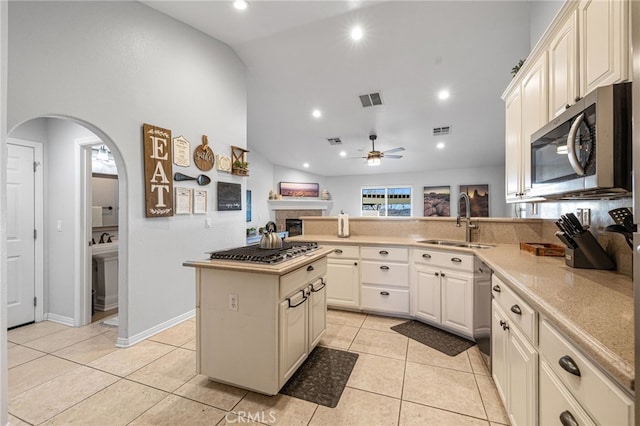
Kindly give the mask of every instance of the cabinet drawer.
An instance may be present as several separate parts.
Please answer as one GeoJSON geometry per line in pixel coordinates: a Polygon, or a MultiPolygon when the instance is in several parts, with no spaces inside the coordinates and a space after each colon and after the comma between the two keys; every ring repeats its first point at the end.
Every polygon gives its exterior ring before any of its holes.
{"type": "Polygon", "coordinates": [[[390,262],[383,262],[363,261],[361,264],[361,279],[363,283],[407,287],[409,286],[409,269],[408,264],[402,264],[390,262]]]}
{"type": "Polygon", "coordinates": [[[537,319],[536,312],[525,302],[510,289],[505,283],[495,276],[492,276],[492,293],[494,298],[507,314],[509,319],[513,324],[517,324],[520,329],[533,345],[537,344],[537,319]]]}
{"type": "Polygon", "coordinates": [[[540,323],[540,352],[559,379],[585,410],[589,413],[596,423],[604,425],[628,425],[633,424],[633,402],[593,364],[582,355],[576,347],[563,336],[550,324],[543,319],[540,323]],[[561,366],[561,362],[568,370],[572,364],[579,370],[579,376],[571,373],[561,366]]]}
{"type": "Polygon", "coordinates": [[[352,246],[330,245],[324,245],[322,246],[334,250],[326,256],[329,258],[352,258],[356,259],[360,257],[360,250],[358,246],[352,246]]]}
{"type": "Polygon", "coordinates": [[[575,424],[587,426],[595,425],[588,415],[571,395],[555,375],[550,367],[545,361],[540,360],[539,393],[540,397],[539,406],[539,419],[541,425],[547,425],[560,424],[561,418],[574,420],[575,424]]]}
{"type": "Polygon", "coordinates": [[[473,272],[475,259],[473,255],[453,252],[447,252],[435,250],[431,250],[413,249],[413,261],[417,263],[427,264],[439,268],[443,268],[469,272],[473,272]]]}
{"type": "Polygon", "coordinates": [[[408,261],[408,249],[399,247],[362,247],[360,252],[362,259],[366,259],[384,261],[408,261]]]}
{"type": "Polygon", "coordinates": [[[361,303],[362,309],[368,309],[378,311],[397,313],[408,314],[409,312],[409,291],[402,289],[396,289],[363,285],[361,289],[361,303]]]}
{"type": "Polygon", "coordinates": [[[305,285],[321,277],[326,276],[327,267],[327,263],[326,259],[320,259],[310,264],[306,265],[287,274],[283,275],[280,279],[280,298],[281,300],[287,297],[305,285]]]}

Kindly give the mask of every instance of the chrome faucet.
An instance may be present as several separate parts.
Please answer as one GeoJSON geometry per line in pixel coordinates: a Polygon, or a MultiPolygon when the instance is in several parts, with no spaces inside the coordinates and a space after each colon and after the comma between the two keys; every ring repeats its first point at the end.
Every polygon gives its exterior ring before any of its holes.
{"type": "Polygon", "coordinates": [[[110,234],[109,234],[105,232],[105,233],[102,234],[99,241],[99,244],[106,243],[110,243],[112,242],[110,234]],[[105,243],[104,237],[107,236],[108,238],[108,239],[105,243]]]}
{"type": "MultiPolygon", "coordinates": [[[[465,242],[471,242],[471,229],[477,229],[478,225],[471,224],[470,200],[468,194],[461,192],[459,196],[459,200],[464,198],[466,210],[466,231],[465,242]]],[[[459,210],[456,222],[456,226],[459,227],[461,226],[460,220],[461,221],[460,211],[459,210]]]]}

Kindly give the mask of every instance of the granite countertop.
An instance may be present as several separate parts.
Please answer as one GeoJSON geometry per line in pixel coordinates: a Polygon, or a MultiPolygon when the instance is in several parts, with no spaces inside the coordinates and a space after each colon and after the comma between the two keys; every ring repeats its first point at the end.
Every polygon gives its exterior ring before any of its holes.
{"type": "Polygon", "coordinates": [[[275,275],[283,275],[308,264],[312,263],[321,258],[326,256],[331,250],[320,246],[318,249],[308,253],[280,263],[272,264],[266,264],[251,262],[245,262],[229,260],[208,260],[210,259],[187,261],[183,262],[183,266],[200,268],[229,270],[243,272],[251,272],[275,275]]]}
{"type": "Polygon", "coordinates": [[[488,265],[500,279],[504,281],[535,310],[565,334],[608,374],[628,390],[634,390],[633,282],[630,277],[610,271],[571,268],[565,265],[564,258],[539,256],[520,250],[519,246],[499,244],[490,249],[474,249],[436,246],[418,243],[424,237],[412,238],[397,238],[362,236],[343,238],[331,235],[303,235],[288,240],[315,241],[321,244],[386,245],[401,245],[438,250],[472,252],[488,265]]]}

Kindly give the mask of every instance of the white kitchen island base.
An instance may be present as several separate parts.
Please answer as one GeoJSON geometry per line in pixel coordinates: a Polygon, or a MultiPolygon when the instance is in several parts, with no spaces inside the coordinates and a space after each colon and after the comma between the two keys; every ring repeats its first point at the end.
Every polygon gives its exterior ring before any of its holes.
{"type": "Polygon", "coordinates": [[[326,329],[326,296],[325,283],[327,250],[317,250],[313,255],[288,261],[286,267],[246,265],[242,268],[238,267],[225,269],[224,265],[234,263],[221,261],[187,262],[185,266],[196,266],[196,372],[207,376],[213,380],[269,395],[275,395],[304,361],[320,340],[326,329]]]}

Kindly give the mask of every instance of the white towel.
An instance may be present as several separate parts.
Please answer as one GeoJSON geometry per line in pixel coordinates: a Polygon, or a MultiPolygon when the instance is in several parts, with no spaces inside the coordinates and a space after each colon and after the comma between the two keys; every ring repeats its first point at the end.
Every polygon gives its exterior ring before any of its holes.
{"type": "Polygon", "coordinates": [[[92,206],[92,227],[96,227],[103,226],[102,213],[102,206],[92,206]]]}

